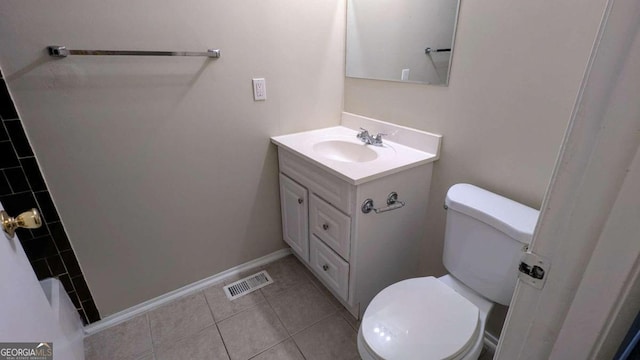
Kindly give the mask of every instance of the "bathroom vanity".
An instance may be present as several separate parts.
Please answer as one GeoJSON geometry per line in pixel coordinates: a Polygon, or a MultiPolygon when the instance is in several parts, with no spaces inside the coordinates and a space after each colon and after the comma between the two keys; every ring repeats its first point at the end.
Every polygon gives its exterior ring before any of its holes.
{"type": "Polygon", "coordinates": [[[438,160],[441,136],[343,112],[342,126],[272,137],[272,142],[278,146],[281,209],[284,241],[291,246],[292,251],[312,272],[349,310],[354,316],[359,317],[375,294],[387,286],[400,280],[418,275],[418,266],[422,256],[427,207],[433,161],[438,160]],[[363,131],[359,128],[367,129],[371,134],[383,133],[381,146],[367,145],[356,136],[363,131]]]}

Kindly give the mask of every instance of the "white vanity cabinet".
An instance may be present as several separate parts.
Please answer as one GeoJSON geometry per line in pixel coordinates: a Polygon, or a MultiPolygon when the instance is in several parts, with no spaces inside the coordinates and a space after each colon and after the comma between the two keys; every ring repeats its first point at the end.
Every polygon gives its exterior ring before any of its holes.
{"type": "Polygon", "coordinates": [[[402,279],[418,276],[418,267],[424,247],[424,228],[432,165],[428,163],[355,186],[286,149],[278,148],[280,172],[280,189],[283,235],[284,241],[291,246],[293,252],[316,276],[355,316],[359,317],[375,294],[387,286],[402,279]],[[385,207],[387,195],[396,191],[399,200],[404,202],[405,206],[391,211],[362,213],[361,205],[367,199],[373,199],[375,207],[385,207]]]}
{"type": "Polygon", "coordinates": [[[441,136],[343,112],[341,126],[273,137],[271,141],[278,147],[281,209],[284,241],[291,246],[292,251],[310,270],[343,304],[356,317],[360,317],[373,297],[384,288],[403,279],[420,276],[419,265],[427,259],[426,213],[433,163],[439,156],[441,136]],[[371,134],[380,133],[391,134],[380,143],[365,145],[362,140],[370,133],[359,132],[359,128],[368,128],[371,134]]]}

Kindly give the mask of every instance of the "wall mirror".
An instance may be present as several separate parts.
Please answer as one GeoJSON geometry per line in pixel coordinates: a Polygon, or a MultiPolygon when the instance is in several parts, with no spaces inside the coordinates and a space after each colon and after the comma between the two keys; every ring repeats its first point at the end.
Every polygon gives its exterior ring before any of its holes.
{"type": "Polygon", "coordinates": [[[459,0],[348,0],[347,7],[346,76],[348,77],[430,84],[447,86],[449,76],[459,5],[459,0]]]}

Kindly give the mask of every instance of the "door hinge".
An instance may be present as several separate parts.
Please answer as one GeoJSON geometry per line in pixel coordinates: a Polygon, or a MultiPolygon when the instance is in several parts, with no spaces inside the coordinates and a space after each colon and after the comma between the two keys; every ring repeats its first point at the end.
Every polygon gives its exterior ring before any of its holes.
{"type": "Polygon", "coordinates": [[[522,257],[518,269],[519,271],[518,278],[522,281],[538,289],[542,289],[547,278],[550,265],[549,261],[536,254],[529,252],[525,252],[522,257]]]}

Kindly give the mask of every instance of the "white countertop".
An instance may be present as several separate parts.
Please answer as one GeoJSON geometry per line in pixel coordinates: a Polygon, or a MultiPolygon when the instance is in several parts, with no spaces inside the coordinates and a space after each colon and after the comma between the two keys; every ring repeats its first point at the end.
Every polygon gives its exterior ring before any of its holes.
{"type": "MultiPolygon", "coordinates": [[[[271,137],[271,141],[281,148],[286,149],[352,184],[357,185],[414,167],[437,160],[438,154],[420,150],[392,141],[383,138],[383,147],[366,145],[357,138],[358,131],[342,126],[321,129],[271,137]],[[316,144],[332,140],[337,140],[351,143],[355,146],[365,146],[377,153],[377,157],[373,160],[361,162],[348,162],[329,158],[313,148],[316,144]]],[[[435,149],[435,152],[439,151],[439,146],[435,149]]]]}

